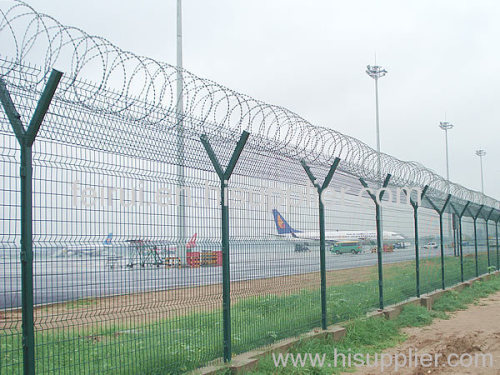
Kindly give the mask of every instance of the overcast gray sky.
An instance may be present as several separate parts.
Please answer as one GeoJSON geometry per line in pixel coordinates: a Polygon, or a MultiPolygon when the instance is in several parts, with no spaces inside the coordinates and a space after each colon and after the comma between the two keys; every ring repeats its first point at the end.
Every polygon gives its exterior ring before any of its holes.
{"type": "MultiPolygon", "coordinates": [[[[475,149],[484,148],[488,153],[485,159],[485,193],[500,200],[500,108],[499,97],[500,79],[497,69],[500,58],[500,1],[443,1],[398,1],[200,0],[183,0],[184,52],[184,67],[196,74],[273,104],[285,106],[315,124],[332,128],[358,138],[375,148],[375,121],[374,82],[365,74],[366,64],[373,64],[376,51],[377,62],[388,70],[388,75],[380,80],[381,135],[382,151],[404,160],[415,160],[445,176],[445,155],[444,132],[437,127],[445,118],[456,126],[450,133],[450,180],[480,191],[479,159],[475,154],[475,149]]],[[[175,30],[176,26],[176,0],[109,1],[27,0],[35,9],[53,16],[64,24],[77,26],[92,34],[103,36],[124,49],[173,64],[176,60],[175,30]]]]}

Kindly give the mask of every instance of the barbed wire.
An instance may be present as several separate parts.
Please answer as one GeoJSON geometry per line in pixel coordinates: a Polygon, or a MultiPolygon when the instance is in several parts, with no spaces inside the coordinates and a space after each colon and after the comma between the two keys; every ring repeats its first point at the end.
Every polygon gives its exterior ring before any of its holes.
{"type": "MultiPolygon", "coordinates": [[[[3,53],[13,62],[11,68],[3,65],[2,74],[9,83],[16,82],[26,85],[30,80],[17,77],[21,73],[13,68],[19,64],[33,63],[41,67],[42,73],[39,80],[30,79],[34,89],[41,88],[53,67],[63,70],[66,78],[56,94],[59,98],[76,103],[94,111],[124,116],[130,121],[153,124],[172,124],[171,118],[177,104],[176,91],[178,69],[174,66],[123,50],[102,37],[90,35],[78,28],[63,25],[50,16],[40,13],[24,2],[16,1],[7,6],[8,2],[0,3],[0,38],[3,53]],[[93,81],[93,85],[83,84],[84,80],[93,81]],[[104,95],[107,101],[95,99],[104,95]]],[[[448,181],[433,171],[416,162],[403,161],[384,153],[380,155],[382,170],[378,170],[378,153],[362,141],[329,128],[315,126],[297,114],[283,107],[268,104],[230,89],[210,80],[199,77],[186,70],[182,70],[183,82],[183,118],[198,119],[197,131],[203,131],[214,137],[220,134],[220,130],[229,131],[237,138],[243,129],[253,134],[249,142],[251,146],[297,159],[303,159],[312,164],[329,166],[337,156],[342,160],[341,169],[353,175],[373,181],[380,181],[380,177],[390,173],[392,177],[391,184],[399,186],[418,187],[430,186],[429,193],[437,199],[443,199],[449,192],[457,201],[470,201],[478,205],[484,205],[498,209],[500,205],[498,201],[479,192],[448,181]],[[203,127],[205,123],[211,126],[203,127]]]]}

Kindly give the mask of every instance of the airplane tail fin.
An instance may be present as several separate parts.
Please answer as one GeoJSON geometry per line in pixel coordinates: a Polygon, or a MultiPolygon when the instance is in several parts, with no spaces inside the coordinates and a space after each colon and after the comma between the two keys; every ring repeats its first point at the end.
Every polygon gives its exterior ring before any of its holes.
{"type": "Polygon", "coordinates": [[[299,233],[300,231],[293,229],[276,209],[272,210],[277,231],[279,235],[284,234],[292,234],[293,237],[295,233],[299,233]]]}
{"type": "Polygon", "coordinates": [[[194,234],[186,245],[186,249],[191,249],[195,247],[196,245],[197,233],[194,233],[194,234]]]}
{"type": "Polygon", "coordinates": [[[111,245],[113,233],[109,233],[105,240],[103,242],[104,245],[111,245]]]}

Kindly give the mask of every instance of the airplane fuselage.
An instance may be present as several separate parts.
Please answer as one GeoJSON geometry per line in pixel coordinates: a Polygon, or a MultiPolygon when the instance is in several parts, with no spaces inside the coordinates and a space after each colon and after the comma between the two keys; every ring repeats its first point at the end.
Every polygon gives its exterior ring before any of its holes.
{"type": "MultiPolygon", "coordinates": [[[[334,242],[345,241],[366,241],[368,240],[373,241],[377,240],[377,231],[325,231],[325,240],[334,242]]],[[[315,231],[307,231],[303,232],[296,232],[292,234],[285,234],[279,236],[281,237],[288,237],[299,240],[315,240],[319,241],[319,232],[315,231]]],[[[388,231],[383,231],[383,241],[398,241],[405,240],[403,236],[397,233],[388,231]]]]}

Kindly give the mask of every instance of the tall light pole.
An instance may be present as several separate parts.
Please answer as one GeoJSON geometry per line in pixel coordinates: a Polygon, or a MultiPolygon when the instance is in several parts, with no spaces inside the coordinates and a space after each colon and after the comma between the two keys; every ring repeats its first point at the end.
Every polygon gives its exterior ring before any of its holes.
{"type": "Polygon", "coordinates": [[[381,167],[381,156],[380,154],[381,150],[380,139],[379,116],[379,111],[378,88],[378,79],[386,75],[387,71],[380,66],[376,65],[368,65],[366,71],[367,74],[375,80],[375,88],[376,110],[376,138],[377,142],[378,164],[378,176],[381,184],[382,184],[381,167]]]}
{"type": "MultiPolygon", "coordinates": [[[[446,168],[447,188],[447,192],[449,195],[450,191],[450,187],[449,166],[449,157],[448,136],[448,130],[452,130],[453,126],[452,124],[446,121],[442,122],[440,122],[439,127],[443,130],[445,131],[445,135],[446,155],[446,168]]],[[[449,219],[449,215],[448,218],[448,236],[450,236],[451,232],[451,222],[449,219]]]]}
{"type": "Polygon", "coordinates": [[[187,256],[185,245],[185,194],[184,187],[185,183],[184,170],[184,131],[183,92],[183,81],[182,38],[182,0],[177,0],[177,36],[176,40],[177,48],[177,98],[176,102],[177,122],[177,168],[179,188],[178,191],[179,197],[177,217],[178,217],[177,223],[178,225],[177,231],[178,243],[178,256],[181,260],[181,264],[185,265],[187,256]]]}
{"type": "Polygon", "coordinates": [[[448,185],[450,181],[449,174],[449,158],[448,139],[448,130],[452,129],[455,126],[450,123],[445,121],[446,122],[440,122],[440,123],[439,127],[443,130],[445,131],[446,152],[446,174],[448,185]]]}
{"type": "Polygon", "coordinates": [[[484,195],[484,183],[483,166],[483,162],[482,158],[486,155],[486,151],[482,149],[480,149],[476,151],[476,155],[478,155],[480,159],[481,178],[481,190],[484,195]]]}
{"type": "MultiPolygon", "coordinates": [[[[380,139],[379,116],[378,84],[378,79],[386,75],[387,71],[378,65],[372,65],[374,66],[367,65],[366,73],[375,80],[376,117],[376,130],[377,152],[377,160],[378,164],[377,169],[377,176],[379,180],[379,185],[380,189],[384,189],[384,179],[382,178],[381,167],[381,152],[380,139]]],[[[380,308],[383,308],[383,279],[382,254],[384,245],[383,228],[383,211],[378,203],[376,204],[377,242],[377,259],[379,283],[379,292],[380,308]]],[[[378,198],[382,195],[382,191],[376,193],[376,197],[378,198]]]]}

